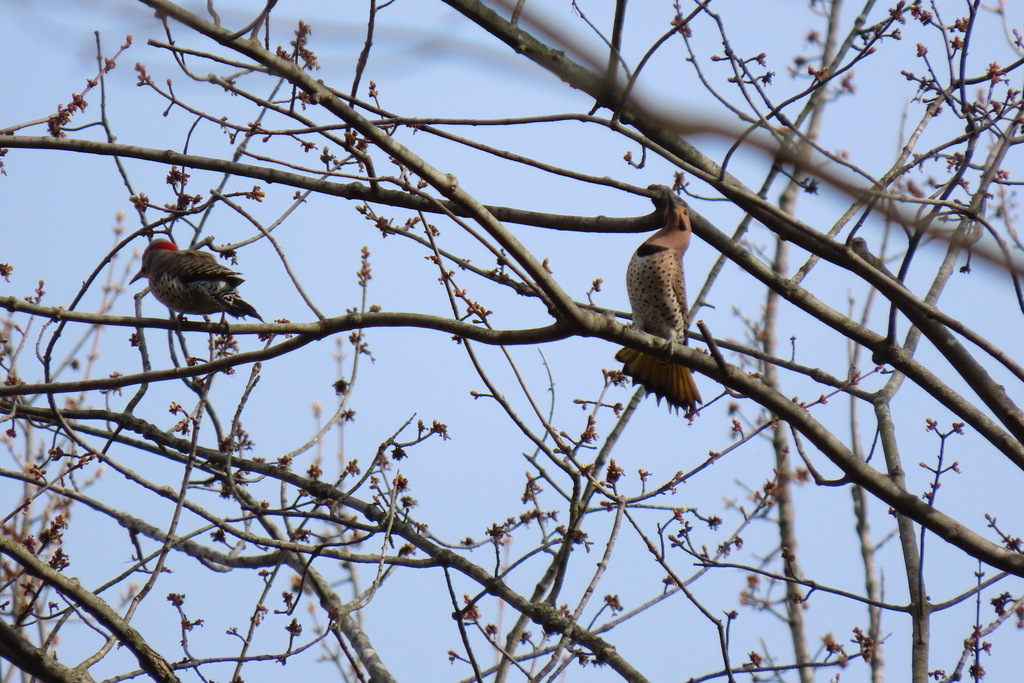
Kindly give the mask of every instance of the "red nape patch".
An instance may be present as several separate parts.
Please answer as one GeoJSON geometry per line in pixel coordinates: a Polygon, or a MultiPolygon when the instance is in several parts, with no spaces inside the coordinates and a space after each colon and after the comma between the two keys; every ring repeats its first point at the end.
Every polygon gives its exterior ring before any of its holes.
{"type": "Polygon", "coordinates": [[[147,250],[158,250],[179,251],[178,247],[172,242],[165,240],[155,240],[148,245],[147,250]]]}

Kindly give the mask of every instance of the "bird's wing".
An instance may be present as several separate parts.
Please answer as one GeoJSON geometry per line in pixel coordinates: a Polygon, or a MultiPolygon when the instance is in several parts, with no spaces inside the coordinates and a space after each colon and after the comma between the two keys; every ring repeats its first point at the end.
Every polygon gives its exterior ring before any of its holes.
{"type": "Polygon", "coordinates": [[[677,330],[678,334],[678,341],[686,344],[686,333],[689,322],[688,319],[688,309],[683,268],[681,258],[678,267],[673,269],[671,273],[670,282],[672,292],[681,313],[681,329],[677,330]]]}
{"type": "Polygon", "coordinates": [[[229,283],[232,287],[237,287],[245,280],[236,272],[218,262],[212,253],[197,251],[179,252],[184,257],[181,262],[179,275],[182,280],[188,282],[204,280],[223,280],[229,283]]]}

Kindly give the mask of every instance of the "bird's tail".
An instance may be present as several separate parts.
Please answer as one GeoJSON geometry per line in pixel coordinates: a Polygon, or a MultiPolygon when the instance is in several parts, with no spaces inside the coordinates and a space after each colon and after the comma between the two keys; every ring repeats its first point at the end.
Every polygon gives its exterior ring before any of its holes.
{"type": "Polygon", "coordinates": [[[624,363],[623,372],[631,377],[634,385],[641,384],[647,392],[655,394],[659,403],[662,398],[672,407],[689,412],[703,402],[690,369],[682,365],[667,363],[647,353],[626,347],[617,352],[615,359],[624,363]]]}
{"type": "Polygon", "coordinates": [[[258,313],[254,307],[236,295],[225,297],[224,303],[226,312],[236,318],[248,316],[255,318],[261,322],[264,322],[262,318],[258,313]]]}

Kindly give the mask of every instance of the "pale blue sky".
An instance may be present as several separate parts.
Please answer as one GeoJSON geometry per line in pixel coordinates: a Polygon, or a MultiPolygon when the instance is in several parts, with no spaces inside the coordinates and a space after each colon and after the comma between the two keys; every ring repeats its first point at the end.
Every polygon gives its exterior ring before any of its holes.
{"type": "MultiPolygon", "coordinates": [[[[354,403],[358,419],[344,429],[345,454],[368,464],[378,444],[411,416],[447,423],[454,440],[428,442],[397,466],[412,482],[416,516],[449,541],[482,536],[487,525],[519,514],[528,444],[490,402],[469,396],[484,387],[447,334],[417,330],[379,329],[366,332],[377,363],[362,363],[354,403]]],[[[0,43],[9,67],[0,99],[0,128],[47,116],[95,73],[93,30],[99,30],[109,55],[129,32],[135,41],[107,79],[109,115],[119,142],[180,150],[192,118],[179,110],[160,116],[167,104],[135,84],[134,63],[143,62],[157,83],[173,77],[176,91],[216,113],[249,122],[254,111],[204,85],[189,84],[165,52],[145,44],[163,33],[149,10],[126,0],[99,2],[4,2],[0,7],[0,43]]],[[[375,45],[359,96],[374,79],[386,110],[418,116],[499,117],[589,110],[590,101],[483,34],[440,3],[404,0],[380,13],[375,45]]],[[[62,152],[11,150],[0,185],[0,258],[17,268],[0,293],[25,297],[44,278],[49,305],[65,305],[113,242],[111,227],[120,210],[130,231],[137,228],[135,213],[111,161],[62,152]]],[[[396,237],[385,239],[343,199],[314,196],[275,233],[308,291],[326,315],[339,315],[360,301],[355,275],[362,245],[370,246],[374,271],[369,299],[386,309],[448,314],[447,302],[423,249],[396,237]]],[[[398,572],[366,611],[368,631],[392,672],[401,680],[460,680],[470,672],[446,662],[447,649],[462,649],[440,572],[398,572]]],[[[638,216],[652,210],[648,200],[519,168],[429,137],[403,131],[400,140],[486,203],[568,214],[638,216]]],[[[903,110],[918,115],[904,80],[887,70],[894,60],[913,68],[918,27],[907,25],[903,42],[887,44],[885,58],[857,70],[858,97],[839,101],[826,119],[822,144],[875,173],[887,169],[898,147],[903,110]]],[[[267,363],[243,418],[263,457],[274,458],[306,441],[314,429],[312,402],[334,406],[335,344],[332,338],[267,363]]],[[[195,655],[232,654],[238,647],[225,628],[243,627],[261,586],[251,572],[212,576],[183,559],[173,559],[175,573],[163,579],[136,622],[149,635],[177,622],[163,594],[188,593],[187,612],[208,622],[191,640],[195,655]]],[[[671,168],[653,158],[642,172],[628,167],[621,156],[640,151],[594,126],[568,123],[515,129],[459,129],[468,136],[596,176],[606,175],[639,186],[671,182],[671,168]]],[[[639,491],[636,468],[642,464],[658,482],[730,444],[726,400],[709,407],[693,426],[647,400],[614,454],[629,474],[624,485],[639,491]]],[[[677,596],[609,637],[651,680],[679,680],[720,666],[714,632],[693,607],[677,596]]],[[[512,225],[517,237],[550,265],[566,291],[581,301],[594,277],[606,280],[597,304],[626,310],[623,270],[641,236],[570,234],[512,225]]],[[[569,431],[582,431],[586,418],[571,398],[595,399],[616,347],[602,340],[573,338],[537,349],[511,349],[537,400],[549,401],[543,358],[554,372],[557,425],[569,431]]],[[[813,579],[859,593],[861,584],[847,489],[799,488],[803,569],[813,579]]],[[[964,473],[947,481],[939,500],[975,530],[984,531],[984,511],[1020,531],[1020,471],[992,475],[1004,462],[970,434],[949,444],[964,473]]],[[[785,73],[810,25],[801,3],[720,3],[739,54],[767,53],[777,99],[799,87],[785,73]]],[[[309,20],[324,81],[347,90],[364,28],[364,3],[295,2],[276,7],[276,42],[286,43],[293,19],[309,20]]],[[[1006,278],[977,264],[972,276],[956,276],[943,307],[1011,348],[1019,344],[1021,325],[1006,278]],[[1009,310],[1005,324],[985,327],[984,321],[1009,310]]],[[[664,503],[720,512],[722,499],[740,499],[772,475],[768,443],[733,453],[664,503]]],[[[238,267],[247,277],[242,294],[269,320],[313,321],[269,245],[259,243],[240,251],[238,267]]],[[[678,43],[666,47],[649,66],[640,93],[662,107],[694,116],[722,110],[698,87],[678,43]]],[[[765,296],[761,286],[729,266],[700,316],[719,337],[746,339],[738,313],[757,318],[765,296]]],[[[624,537],[598,594],[617,593],[629,608],[658,595],[660,574],[634,536],[624,537]]],[[[790,307],[781,317],[781,341],[796,337],[796,359],[845,375],[846,343],[790,307]]],[[[118,563],[130,552],[124,532],[100,521],[88,538],[78,526],[68,538],[72,574],[91,587],[116,572],[94,545],[108,542],[118,563]]],[[[496,326],[540,326],[549,320],[543,307],[458,273],[457,279],[494,311],[496,326]]],[[[928,576],[931,596],[938,602],[969,588],[975,564],[930,538],[928,576]]],[[[845,644],[854,625],[867,625],[863,609],[819,593],[807,614],[812,651],[829,630],[845,644]]],[[[742,610],[732,630],[734,664],[764,636],[783,663],[791,661],[785,628],[773,617],[742,610]]],[[[936,440],[924,432],[924,416],[948,424],[950,416],[908,387],[897,415],[922,428],[904,446],[907,468],[934,457],[936,440]]],[[[971,601],[933,621],[933,666],[951,669],[974,612],[971,601]]],[[[632,64],[666,27],[671,3],[647,1],[627,27],[626,53],[632,64]]],[[[105,329],[94,376],[140,369],[124,328],[105,329]]],[[[850,295],[862,302],[864,285],[821,265],[804,284],[842,312],[850,295]]],[[[726,571],[697,581],[695,591],[716,615],[735,607],[744,575],[726,571]]],[[[888,672],[895,681],[908,669],[908,620],[886,613],[888,672]]],[[[137,412],[167,429],[179,419],[165,411],[169,400],[192,401],[179,385],[153,387],[137,412]]],[[[800,217],[825,231],[846,207],[828,190],[799,200],[800,217]]],[[[133,183],[155,201],[166,200],[165,167],[128,161],[133,183]]],[[[688,287],[696,293],[718,254],[696,239],[686,259],[688,287]]],[[[443,245],[489,266],[493,262],[449,221],[435,216],[443,245]]],[[[220,208],[207,229],[219,244],[252,236],[248,223],[220,208]]],[[[907,594],[895,541],[884,549],[886,600],[901,603],[907,594]]],[[[1007,680],[1019,634],[997,632],[997,656],[985,664],[992,680],[1007,680]]],[[[520,410],[527,407],[497,349],[475,348],[520,410]]],[[[556,3],[545,16],[588,46],[596,42],[566,3],[556,3]]],[[[289,205],[292,189],[266,186],[267,202],[248,208],[267,224],[289,205]]],[[[228,140],[211,125],[203,125],[192,139],[193,151],[230,156],[228,140]]],[[[693,207],[730,233],[741,216],[725,202],[694,201],[693,207]]],[[[775,549],[774,529],[764,523],[747,531],[743,559],[775,549]]],[[[166,486],[177,486],[180,473],[159,461],[138,459],[130,464],[166,486]]],[[[607,525],[602,521],[589,528],[596,548],[573,567],[581,581],[600,557],[607,525]]],[[[765,171],[766,157],[752,153],[738,159],[732,171],[754,185],[765,171]]],[[[233,408],[248,372],[216,379],[215,394],[233,408]]],[[[1013,59],[991,21],[992,42],[978,45],[978,62],[1013,59]]],[[[838,398],[815,413],[843,433],[848,403],[838,398]]],[[[263,650],[277,651],[285,641],[280,617],[261,632],[263,650]]],[[[132,490],[110,472],[91,492],[114,498],[132,490]]],[[[940,250],[928,249],[911,281],[921,293],[940,250]]],[[[219,11],[228,26],[247,23],[250,4],[235,3],[219,11]]],[[[878,540],[894,527],[884,505],[874,502],[873,521],[878,540]]],[[[609,670],[571,668],[568,680],[616,680],[609,670]]],[[[786,393],[812,401],[821,390],[787,377],[786,393]]],[[[249,668],[246,680],[281,680],[278,664],[249,668]]],[[[191,191],[205,194],[219,181],[216,175],[193,171],[191,191]]],[[[288,678],[324,674],[308,658],[285,669],[288,678]]],[[[176,658],[178,634],[172,629],[156,636],[157,646],[176,658]]],[[[611,2],[580,2],[602,26],[611,2]]],[[[724,143],[704,136],[695,142],[718,159],[724,143]]],[[[706,55],[721,50],[714,35],[698,35],[706,55]]],[[[925,473],[910,468],[911,490],[925,491],[925,473]]],[[[99,100],[91,94],[89,109],[75,123],[96,120],[99,100]]],[[[876,222],[861,232],[875,248],[882,234],[876,222]]],[[[147,315],[164,316],[163,309],[149,296],[142,303],[147,315]]],[[[763,227],[749,235],[754,245],[772,247],[763,227]]],[[[862,681],[867,669],[857,662],[842,678],[862,681]]],[[[115,313],[130,314],[132,289],[116,305],[115,313]]],[[[706,378],[697,378],[706,400],[719,392],[706,378]]],[[[165,524],[171,508],[154,506],[154,523],[165,524]]],[[[632,392],[616,388],[605,400],[627,402],[632,392]]],[[[493,561],[484,548],[471,557],[488,567],[493,561]]],[[[323,444],[329,461],[337,443],[333,434],[323,444]]],[[[533,538],[528,531],[512,551],[514,557],[533,538]]],[[[819,455],[816,464],[831,477],[835,470],[819,455]]],[[[206,339],[194,334],[189,341],[202,353],[206,339]]],[[[0,479],[0,500],[16,493],[0,479]]],[[[612,423],[606,414],[597,429],[606,435],[612,423]]],[[[1010,159],[1015,178],[1024,170],[1019,159],[1010,159]]],[[[257,348],[256,338],[243,337],[242,349],[257,348]]],[[[528,593],[528,570],[515,586],[528,593]]],[[[493,602],[483,603],[489,619],[496,619],[493,602]]],[[[876,309],[874,329],[882,329],[882,310],[876,309]]],[[[98,305],[98,289],[81,308],[98,305]]],[[[274,499],[276,488],[268,486],[258,494],[274,499]]],[[[1020,593],[1020,581],[999,589],[1020,593]]],[[[380,208],[403,221],[409,214],[380,208]]],[[[466,581],[455,592],[476,592],[466,581]]],[[[234,190],[254,183],[238,178],[234,190]]]]}

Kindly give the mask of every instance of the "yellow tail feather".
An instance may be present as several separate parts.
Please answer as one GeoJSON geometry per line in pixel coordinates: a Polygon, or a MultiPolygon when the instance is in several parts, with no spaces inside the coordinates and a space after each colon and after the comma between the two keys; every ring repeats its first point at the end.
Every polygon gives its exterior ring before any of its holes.
{"type": "Polygon", "coordinates": [[[659,403],[663,397],[670,407],[690,411],[703,402],[691,372],[686,366],[667,363],[647,353],[624,347],[617,352],[615,359],[624,363],[623,372],[631,377],[634,385],[641,384],[647,392],[655,394],[659,403]]]}

